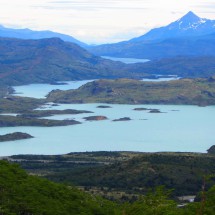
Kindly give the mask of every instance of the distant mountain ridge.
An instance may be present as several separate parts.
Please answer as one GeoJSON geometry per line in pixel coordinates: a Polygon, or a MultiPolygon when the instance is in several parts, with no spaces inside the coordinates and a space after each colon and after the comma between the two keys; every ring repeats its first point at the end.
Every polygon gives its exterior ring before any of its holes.
{"type": "Polygon", "coordinates": [[[31,40],[4,38],[0,38],[0,85],[18,85],[34,83],[55,83],[58,81],[85,80],[103,78],[109,78],[130,77],[141,78],[144,74],[140,71],[134,71],[131,66],[118,62],[112,61],[93,55],[83,48],[71,42],[65,42],[58,38],[31,40]]]}
{"type": "MultiPolygon", "coordinates": [[[[28,40],[5,38],[0,38],[0,85],[7,85],[11,86],[35,83],[55,83],[61,81],[99,79],[103,78],[107,79],[126,78],[131,78],[140,79],[148,77],[155,78],[155,74],[166,75],[170,75],[174,74],[183,77],[209,77],[215,75],[215,57],[186,57],[172,58],[155,61],[150,61],[146,63],[126,64],[101,58],[90,53],[88,51],[73,43],[65,42],[58,38],[34,40],[28,40]]],[[[215,48],[215,41],[213,47],[208,48],[215,48]]]]}
{"type": "Polygon", "coordinates": [[[215,20],[204,19],[199,17],[192,12],[189,12],[184,16],[176,21],[164,27],[157,28],[153,29],[144,35],[136,38],[131,39],[131,40],[113,44],[106,44],[93,47],[89,47],[88,50],[97,55],[103,56],[124,57],[138,58],[155,59],[170,57],[183,56],[215,56],[215,51],[214,47],[215,41],[215,20]]]}
{"type": "Polygon", "coordinates": [[[35,39],[54,38],[59,38],[63,40],[64,41],[76,43],[82,47],[84,47],[88,46],[87,44],[80,41],[71,36],[55,32],[47,30],[45,31],[34,31],[27,28],[23,29],[17,29],[7,28],[1,25],[0,26],[0,37],[9,38],[28,39],[35,39]]]}

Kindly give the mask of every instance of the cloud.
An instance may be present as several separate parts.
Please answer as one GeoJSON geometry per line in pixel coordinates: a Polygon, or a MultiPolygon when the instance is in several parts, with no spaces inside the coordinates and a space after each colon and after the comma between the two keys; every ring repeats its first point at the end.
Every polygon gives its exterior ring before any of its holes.
{"type": "Polygon", "coordinates": [[[49,1],[45,4],[38,5],[36,6],[32,6],[34,7],[46,9],[62,10],[71,10],[71,9],[80,11],[82,10],[86,10],[90,11],[95,10],[140,10],[146,10],[149,8],[138,5],[138,2],[142,2],[138,0],[130,1],[126,1],[118,0],[112,1],[114,0],[99,1],[93,0],[95,1],[88,1],[84,0],[76,1],[70,0],[72,1],[49,1]]]}
{"type": "Polygon", "coordinates": [[[78,39],[91,43],[112,42],[117,42],[121,40],[131,39],[145,33],[154,27],[158,27],[166,25],[182,16],[190,10],[192,10],[200,16],[212,19],[215,19],[213,8],[215,7],[214,0],[165,0],[161,1],[155,0],[75,0],[22,0],[17,1],[11,0],[0,0],[0,24],[25,28],[30,28],[36,30],[46,30],[46,29],[72,35],[78,39]]]}

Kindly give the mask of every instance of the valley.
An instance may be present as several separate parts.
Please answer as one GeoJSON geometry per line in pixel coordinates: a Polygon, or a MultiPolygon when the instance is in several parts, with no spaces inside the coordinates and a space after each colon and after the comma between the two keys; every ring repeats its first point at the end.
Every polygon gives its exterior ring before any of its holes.
{"type": "Polygon", "coordinates": [[[215,174],[214,136],[215,120],[214,110],[215,106],[215,21],[199,17],[191,11],[182,17],[166,26],[155,28],[141,36],[117,43],[97,45],[89,45],[69,35],[52,31],[24,29],[13,29],[0,25],[0,173],[0,215],[27,214],[68,215],[72,214],[83,215],[164,215],[169,214],[210,215],[214,214],[215,174]]]}
{"type": "MultiPolygon", "coordinates": [[[[167,189],[174,189],[172,194],[175,196],[181,196],[192,195],[199,191],[201,187],[203,177],[207,175],[214,175],[214,160],[215,158],[213,154],[199,153],[151,153],[129,152],[109,152],[101,151],[99,152],[94,152],[72,153],[61,155],[19,155],[8,157],[7,159],[13,162],[18,163],[31,174],[39,175],[54,181],[78,186],[93,191],[96,187],[105,197],[105,190],[116,192],[122,192],[135,195],[145,194],[148,190],[158,186],[164,185],[167,189]],[[101,188],[105,188],[103,192],[101,188]]],[[[208,188],[215,184],[214,178],[206,183],[208,188]]],[[[123,201],[123,196],[121,200],[123,201]]]]}

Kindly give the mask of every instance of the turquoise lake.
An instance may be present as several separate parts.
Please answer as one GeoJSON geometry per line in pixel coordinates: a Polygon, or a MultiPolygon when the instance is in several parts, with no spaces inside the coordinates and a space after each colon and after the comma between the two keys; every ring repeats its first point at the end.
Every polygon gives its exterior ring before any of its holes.
{"type": "Polygon", "coordinates": [[[215,143],[214,131],[215,125],[215,106],[206,107],[190,106],[162,105],[109,105],[113,108],[104,108],[106,109],[97,108],[98,104],[69,104],[56,106],[48,105],[42,108],[51,109],[66,109],[68,108],[93,111],[93,114],[64,115],[48,117],[51,119],[75,119],[81,121],[83,124],[70,126],[43,128],[45,127],[24,127],[0,128],[0,135],[17,131],[28,133],[36,137],[32,139],[15,141],[0,143],[0,155],[4,156],[16,154],[59,154],[72,152],[95,151],[131,151],[154,152],[162,151],[193,152],[204,152],[215,143]],[[105,115],[109,120],[101,121],[95,121],[91,122],[83,120],[83,117],[92,115],[105,115]],[[133,109],[138,107],[155,108],[160,109],[161,113],[149,113],[149,111],[135,111],[133,109]],[[123,117],[130,117],[132,121],[116,122],[111,121],[123,117]]]}
{"type": "MultiPolygon", "coordinates": [[[[110,104],[111,108],[97,108],[100,104],[59,104],[59,106],[54,106],[50,103],[40,108],[43,109],[71,109],[86,110],[95,112],[91,114],[63,115],[52,116],[46,118],[59,120],[68,119],[75,119],[83,124],[70,126],[56,127],[5,127],[0,129],[0,135],[19,131],[28,133],[35,137],[33,139],[5,142],[0,143],[0,156],[5,156],[17,154],[60,154],[72,152],[99,151],[130,151],[153,152],[165,151],[186,152],[205,152],[210,147],[215,144],[214,127],[215,129],[215,106],[202,107],[183,105],[122,105],[110,104]],[[89,116],[94,116],[101,115],[108,117],[108,120],[100,121],[86,121],[82,118],[89,116]],[[140,107],[158,109],[163,113],[149,113],[149,111],[136,111],[132,109],[140,107]],[[123,117],[131,117],[130,121],[113,122],[112,120],[121,118],[123,117]]],[[[39,98],[44,98],[51,90],[58,89],[64,90],[75,89],[92,80],[86,80],[82,81],[70,81],[65,85],[34,84],[14,87],[16,93],[15,95],[39,98]]],[[[170,81],[179,77],[168,77],[156,79],[144,79],[144,81],[170,81]]],[[[140,59],[132,59],[132,61],[139,62],[140,59]]]]}
{"type": "Polygon", "coordinates": [[[45,98],[46,95],[51,91],[57,89],[63,90],[76,89],[85,84],[94,80],[85,80],[81,81],[61,81],[66,84],[60,85],[42,84],[32,84],[20,86],[15,86],[13,87],[15,91],[15,95],[20,96],[30,97],[39,98],[45,98]]]}

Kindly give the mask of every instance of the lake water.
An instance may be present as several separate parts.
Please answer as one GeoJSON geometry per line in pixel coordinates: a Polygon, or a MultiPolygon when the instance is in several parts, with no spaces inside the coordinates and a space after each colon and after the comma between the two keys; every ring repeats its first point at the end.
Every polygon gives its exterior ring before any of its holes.
{"type": "MultiPolygon", "coordinates": [[[[29,133],[36,138],[31,139],[6,142],[0,143],[0,156],[6,156],[16,154],[59,154],[72,152],[95,151],[139,151],[146,152],[169,151],[192,152],[205,152],[211,146],[215,144],[214,130],[215,126],[215,106],[203,107],[194,106],[160,105],[110,105],[112,108],[97,108],[98,104],[65,104],[57,106],[52,106],[52,104],[48,104],[42,109],[73,109],[93,111],[93,114],[63,115],[52,116],[46,118],[59,120],[68,119],[74,119],[83,123],[79,125],[56,127],[6,127],[0,129],[0,135],[17,131],[29,133]],[[96,121],[90,122],[83,119],[84,116],[103,115],[109,118],[103,121],[96,121]],[[133,109],[138,107],[153,108],[159,109],[164,113],[149,113],[149,111],[134,111],[133,109]],[[132,121],[114,122],[112,120],[121,118],[123,117],[130,117],[132,121]]],[[[75,89],[92,80],[86,80],[84,81],[71,81],[64,85],[33,84],[29,85],[15,87],[16,92],[21,96],[26,96],[38,98],[44,98],[51,90],[58,89],[64,90],[71,89],[75,89]]],[[[162,78],[153,80],[154,81],[160,81],[165,79],[162,78]]],[[[178,77],[169,77],[171,78],[175,79],[178,77]]],[[[144,81],[151,81],[150,79],[144,81]]]]}
{"type": "Polygon", "coordinates": [[[60,85],[42,84],[32,84],[20,86],[14,86],[15,93],[14,95],[29,97],[40,98],[45,98],[46,95],[51,91],[57,89],[63,90],[76,89],[85,84],[94,80],[84,80],[82,81],[61,81],[66,84],[60,85]]]}
{"type": "Polygon", "coordinates": [[[106,56],[102,56],[102,58],[108,59],[114,61],[118,61],[128,64],[141,63],[145,63],[151,60],[146,59],[142,59],[130,58],[122,58],[112,57],[106,56]]]}
{"type": "MultiPolygon", "coordinates": [[[[42,84],[33,84],[18,86],[13,86],[13,87],[15,91],[14,95],[17,96],[21,96],[39,98],[45,98],[48,93],[53,90],[58,89],[63,90],[76,89],[85,84],[94,80],[84,80],[82,81],[61,81],[66,84],[60,85],[42,84]]],[[[179,77],[169,75],[171,76],[163,78],[162,76],[156,79],[142,79],[142,81],[150,81],[154,82],[167,81],[175,80],[179,79],[179,77]]]]}
{"type": "Polygon", "coordinates": [[[64,119],[69,118],[79,120],[83,124],[68,126],[43,128],[45,127],[24,127],[0,128],[0,135],[17,131],[26,132],[34,136],[36,138],[25,140],[13,141],[0,143],[0,156],[4,156],[16,154],[59,154],[72,152],[95,151],[131,151],[154,152],[162,151],[193,152],[205,152],[211,146],[215,144],[214,130],[215,126],[215,106],[204,107],[192,106],[162,105],[109,105],[113,108],[104,108],[106,109],[97,108],[98,104],[66,104],[53,107],[50,105],[46,106],[47,109],[68,109],[68,108],[93,111],[94,114],[65,115],[48,117],[50,119],[64,119]],[[102,121],[95,121],[91,122],[83,120],[83,116],[101,115],[108,116],[108,120],[102,121]],[[156,108],[165,113],[149,113],[149,111],[136,111],[132,109],[140,107],[156,108]],[[132,121],[116,122],[111,121],[123,117],[130,117],[132,121]]]}

